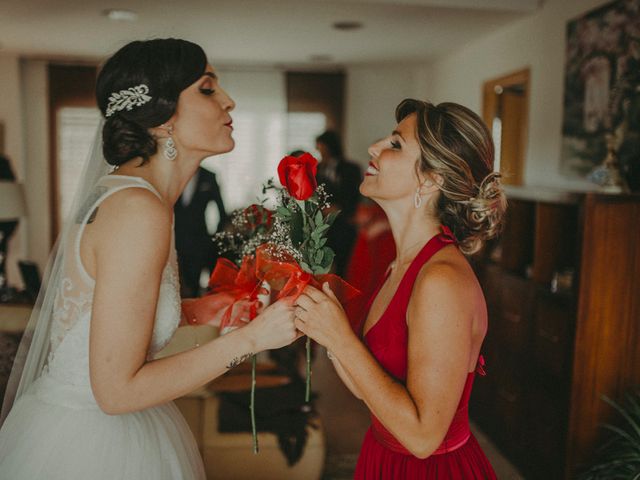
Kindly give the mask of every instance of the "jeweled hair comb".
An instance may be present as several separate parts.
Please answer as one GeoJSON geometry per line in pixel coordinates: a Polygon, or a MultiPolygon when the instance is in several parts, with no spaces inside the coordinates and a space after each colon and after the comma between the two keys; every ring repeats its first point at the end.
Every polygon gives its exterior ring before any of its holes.
{"type": "Polygon", "coordinates": [[[130,111],[135,107],[143,106],[153,98],[148,95],[149,91],[149,87],[145,84],[141,84],[118,92],[113,92],[110,96],[105,115],[107,118],[118,112],[125,110],[130,111]]]}

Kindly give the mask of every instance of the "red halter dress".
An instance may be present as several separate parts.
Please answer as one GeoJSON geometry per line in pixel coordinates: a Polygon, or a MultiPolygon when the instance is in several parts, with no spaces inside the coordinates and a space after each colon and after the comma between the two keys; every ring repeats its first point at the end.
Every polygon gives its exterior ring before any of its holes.
{"type": "MultiPolygon", "coordinates": [[[[432,455],[424,459],[413,456],[382,424],[375,416],[371,414],[372,424],[365,436],[358,461],[354,479],[359,480],[442,479],[450,480],[493,479],[497,478],[490,464],[469,428],[468,415],[468,403],[476,371],[484,376],[482,355],[480,356],[476,370],[469,373],[454,417],[443,442],[432,455]]],[[[382,367],[399,382],[406,385],[408,352],[408,331],[406,316],[409,301],[416,278],[422,266],[440,249],[456,241],[448,228],[443,227],[443,233],[435,236],[424,246],[409,266],[386,310],[375,325],[364,336],[364,342],[382,367]]]]}

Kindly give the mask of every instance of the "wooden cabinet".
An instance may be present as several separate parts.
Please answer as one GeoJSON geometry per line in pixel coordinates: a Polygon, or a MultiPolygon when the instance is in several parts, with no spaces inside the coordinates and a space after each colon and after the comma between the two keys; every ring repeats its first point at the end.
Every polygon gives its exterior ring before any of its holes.
{"type": "Polygon", "coordinates": [[[617,399],[629,386],[640,385],[640,195],[581,194],[513,187],[507,189],[509,207],[504,231],[499,239],[490,243],[473,261],[486,297],[490,324],[483,349],[487,362],[488,376],[477,380],[471,402],[471,417],[522,471],[526,478],[572,479],[579,465],[589,460],[602,433],[598,426],[616,415],[601,398],[602,394],[617,399]]]}

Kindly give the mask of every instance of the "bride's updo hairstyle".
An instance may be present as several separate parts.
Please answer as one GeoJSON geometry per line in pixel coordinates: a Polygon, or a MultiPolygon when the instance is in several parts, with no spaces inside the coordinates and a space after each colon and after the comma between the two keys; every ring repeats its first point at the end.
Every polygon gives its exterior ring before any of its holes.
{"type": "Polygon", "coordinates": [[[118,166],[133,158],[140,157],[144,164],[157,150],[157,140],[149,133],[148,129],[162,125],[175,113],[180,93],[195,82],[204,74],[207,63],[206,55],[200,46],[188,41],[177,39],[155,39],[146,41],[134,41],[123,47],[107,60],[97,77],[96,96],[98,105],[102,113],[106,118],[103,130],[103,153],[106,160],[111,165],[118,166]],[[146,85],[151,99],[142,105],[134,106],[129,110],[124,108],[106,115],[111,95],[140,85],[146,85]]]}
{"type": "Polygon", "coordinates": [[[417,119],[417,138],[422,152],[416,167],[425,174],[434,173],[441,177],[442,183],[438,185],[440,192],[436,206],[436,214],[442,223],[453,231],[462,252],[468,255],[478,252],[486,240],[496,236],[500,231],[506,206],[506,198],[500,182],[500,173],[493,172],[494,146],[490,133],[481,118],[464,106],[454,103],[442,103],[436,106],[428,102],[411,99],[406,99],[399,104],[396,110],[397,123],[415,112],[417,119]]]}

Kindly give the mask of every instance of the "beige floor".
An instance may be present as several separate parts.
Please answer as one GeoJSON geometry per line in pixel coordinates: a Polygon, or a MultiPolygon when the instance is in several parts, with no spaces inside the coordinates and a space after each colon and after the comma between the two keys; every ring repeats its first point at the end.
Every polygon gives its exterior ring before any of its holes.
{"type": "MultiPolygon", "coordinates": [[[[324,349],[318,348],[316,359],[313,366],[313,391],[320,393],[316,405],[325,426],[327,438],[327,463],[328,471],[325,475],[324,480],[341,480],[349,478],[351,466],[357,457],[362,439],[369,425],[369,419],[367,410],[363,403],[352,396],[337,376],[326,356],[324,349]]],[[[473,431],[495,470],[498,478],[502,480],[519,480],[524,479],[518,472],[500,453],[485,435],[472,425],[473,431]]]]}

